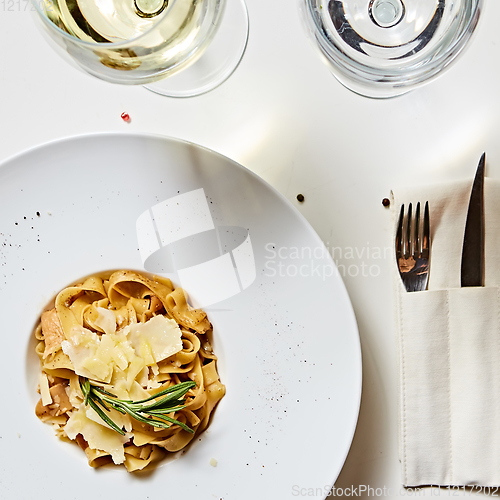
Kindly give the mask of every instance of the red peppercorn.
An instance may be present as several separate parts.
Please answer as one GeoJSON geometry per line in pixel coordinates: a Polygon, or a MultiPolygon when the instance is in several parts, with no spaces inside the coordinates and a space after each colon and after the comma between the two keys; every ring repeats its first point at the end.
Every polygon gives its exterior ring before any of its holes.
{"type": "Polygon", "coordinates": [[[128,113],[124,112],[121,114],[121,118],[126,122],[129,122],[130,121],[130,117],[128,113]]]}

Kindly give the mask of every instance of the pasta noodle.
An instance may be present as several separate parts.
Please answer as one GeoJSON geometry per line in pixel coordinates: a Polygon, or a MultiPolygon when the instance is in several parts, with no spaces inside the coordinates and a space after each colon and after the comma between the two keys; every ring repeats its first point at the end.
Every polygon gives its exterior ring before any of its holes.
{"type": "Polygon", "coordinates": [[[109,463],[124,464],[129,472],[139,471],[168,454],[181,450],[208,427],[214,409],[225,393],[225,387],[220,381],[217,369],[217,360],[210,343],[211,325],[204,311],[190,307],[182,289],[173,287],[169,279],[157,277],[150,278],[136,272],[121,270],[113,273],[105,279],[95,276],[87,278],[83,283],[63,289],[56,297],[54,308],[43,313],[35,334],[37,341],[36,351],[41,363],[40,389],[41,397],[34,412],[44,422],[52,424],[58,437],[75,441],[86,453],[89,465],[96,467],[109,463]],[[111,407],[105,413],[120,429],[122,435],[106,423],[84,395],[82,381],[87,381],[99,391],[128,402],[144,400],[178,384],[189,382],[183,407],[177,407],[166,417],[177,422],[158,427],[111,407]]]}

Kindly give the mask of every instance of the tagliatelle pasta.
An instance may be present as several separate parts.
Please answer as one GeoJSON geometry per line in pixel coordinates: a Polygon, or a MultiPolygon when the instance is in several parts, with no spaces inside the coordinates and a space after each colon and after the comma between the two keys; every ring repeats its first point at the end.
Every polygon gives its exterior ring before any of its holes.
{"type": "Polygon", "coordinates": [[[225,387],[220,381],[210,339],[212,327],[204,311],[190,307],[182,289],[173,287],[169,279],[156,277],[150,278],[136,272],[122,270],[113,273],[104,279],[98,276],[89,277],[83,283],[63,289],[56,297],[54,308],[43,313],[35,334],[37,341],[36,351],[41,363],[40,388],[41,398],[34,411],[41,420],[54,426],[58,437],[75,441],[84,450],[91,466],[98,467],[107,463],[124,464],[129,472],[141,470],[171,452],[182,450],[208,426],[214,409],[225,393],[225,387]],[[97,401],[85,395],[85,387],[95,389],[94,394],[110,401],[140,402],[149,399],[149,404],[160,400],[150,398],[160,393],[175,392],[177,385],[190,388],[182,396],[182,405],[173,406],[167,415],[160,415],[153,404],[146,420],[97,401]],[[103,420],[102,413],[109,418],[120,432],[103,420]]]}

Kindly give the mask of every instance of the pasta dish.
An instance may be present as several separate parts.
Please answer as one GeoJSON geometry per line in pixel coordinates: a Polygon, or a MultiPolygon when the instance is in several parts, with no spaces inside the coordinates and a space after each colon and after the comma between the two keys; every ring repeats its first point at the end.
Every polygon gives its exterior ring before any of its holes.
{"type": "Polygon", "coordinates": [[[225,393],[225,387],[220,381],[210,338],[212,327],[205,312],[190,306],[182,289],[173,287],[170,280],[158,277],[150,278],[133,271],[120,270],[103,279],[98,276],[89,277],[83,283],[63,289],[55,298],[55,307],[43,313],[35,334],[37,341],[36,351],[41,363],[39,389],[41,397],[34,412],[44,422],[52,424],[58,437],[76,442],[86,453],[89,465],[98,467],[108,463],[123,464],[129,472],[139,471],[168,454],[182,450],[208,426],[214,409],[225,393]]]}

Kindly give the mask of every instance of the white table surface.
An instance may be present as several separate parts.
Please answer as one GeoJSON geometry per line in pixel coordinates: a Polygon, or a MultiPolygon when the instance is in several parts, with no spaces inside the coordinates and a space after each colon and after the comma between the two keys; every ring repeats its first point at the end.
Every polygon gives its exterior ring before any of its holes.
{"type": "MultiPolygon", "coordinates": [[[[395,186],[428,180],[432,182],[473,176],[481,152],[487,151],[487,176],[500,178],[500,60],[497,21],[500,16],[500,2],[488,0],[471,45],[451,69],[429,85],[393,100],[369,100],[349,92],[338,83],[317,56],[301,25],[297,0],[247,0],[251,26],[249,44],[241,65],[228,81],[211,93],[191,99],[162,98],[141,88],[111,85],[93,78],[69,66],[48,45],[37,30],[23,0],[18,4],[0,0],[0,41],[2,48],[0,78],[0,161],[26,149],[59,138],[92,132],[123,131],[159,134],[192,141],[230,157],[257,173],[295,204],[333,251],[351,298],[359,326],[363,355],[363,394],[358,425],[352,448],[335,487],[340,488],[385,488],[386,496],[410,496],[401,491],[397,443],[397,364],[393,315],[391,214],[380,202],[395,186]],[[119,116],[126,110],[132,121],[126,124],[119,116]],[[300,192],[306,197],[301,205],[295,198],[300,192]]],[[[430,490],[418,496],[437,494],[430,490]]]]}

